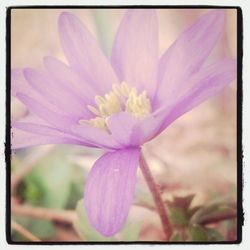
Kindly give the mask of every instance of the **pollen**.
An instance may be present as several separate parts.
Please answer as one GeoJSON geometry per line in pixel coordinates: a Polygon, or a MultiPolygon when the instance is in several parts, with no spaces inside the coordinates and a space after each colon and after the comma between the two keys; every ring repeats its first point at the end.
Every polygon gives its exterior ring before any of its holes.
{"type": "Polygon", "coordinates": [[[115,113],[124,112],[132,113],[131,114],[138,119],[142,119],[143,118],[151,113],[151,104],[149,99],[145,91],[139,94],[137,92],[136,88],[129,86],[125,81],[120,84],[114,84],[111,91],[103,96],[95,96],[95,101],[96,105],[94,106],[88,105],[87,107],[96,117],[92,119],[88,120],[79,120],[79,124],[89,124],[95,127],[108,131],[106,122],[108,118],[115,113]]]}

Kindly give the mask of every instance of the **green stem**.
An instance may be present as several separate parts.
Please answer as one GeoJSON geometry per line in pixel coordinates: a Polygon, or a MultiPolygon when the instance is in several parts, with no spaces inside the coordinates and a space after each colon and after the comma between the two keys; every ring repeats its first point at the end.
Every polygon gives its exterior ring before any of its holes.
{"type": "Polygon", "coordinates": [[[160,192],[154,180],[148,165],[147,164],[143,155],[144,154],[141,154],[140,159],[140,167],[147,184],[151,192],[157,209],[161,220],[162,225],[165,235],[167,241],[169,241],[170,238],[172,234],[172,227],[170,223],[170,221],[168,217],[167,212],[161,197],[160,192]]]}

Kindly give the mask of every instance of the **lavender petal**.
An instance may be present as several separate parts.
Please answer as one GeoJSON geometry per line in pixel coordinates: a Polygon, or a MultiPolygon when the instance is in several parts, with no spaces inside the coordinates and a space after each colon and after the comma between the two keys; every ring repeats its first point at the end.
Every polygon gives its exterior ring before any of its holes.
{"type": "Polygon", "coordinates": [[[112,236],[122,228],[128,215],[129,209],[132,203],[136,181],[136,173],[139,162],[140,149],[125,149],[103,155],[101,158],[96,161],[87,179],[84,195],[84,204],[90,221],[97,231],[106,236],[112,236]]]}

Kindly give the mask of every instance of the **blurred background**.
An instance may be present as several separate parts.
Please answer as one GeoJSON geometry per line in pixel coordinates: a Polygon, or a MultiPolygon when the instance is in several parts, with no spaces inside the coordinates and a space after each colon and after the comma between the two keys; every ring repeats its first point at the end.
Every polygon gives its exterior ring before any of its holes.
{"type": "MultiPolygon", "coordinates": [[[[221,93],[183,116],[176,121],[158,137],[143,147],[145,156],[162,193],[174,230],[172,241],[230,241],[236,239],[236,194],[237,190],[236,131],[236,82],[234,82],[221,93]]],[[[128,219],[123,230],[111,238],[105,238],[98,234],[88,223],[82,203],[83,193],[86,177],[94,162],[103,152],[99,150],[76,146],[56,145],[48,145],[18,150],[12,153],[11,176],[12,200],[12,241],[160,241],[164,240],[164,236],[159,219],[150,193],[139,169],[134,203],[130,210],[128,219]]],[[[54,56],[66,62],[60,43],[57,28],[57,20],[62,9],[13,9],[11,13],[11,68],[33,67],[38,68],[43,68],[42,61],[44,56],[54,56]]],[[[70,9],[69,11],[78,16],[98,40],[104,52],[110,57],[114,35],[126,9],[70,9]]],[[[209,10],[203,9],[158,9],[160,55],[164,52],[185,28],[201,15],[209,10]]],[[[225,56],[236,58],[236,10],[226,10],[226,24],[220,40],[210,56],[210,61],[225,56]]],[[[27,111],[23,105],[12,96],[11,105],[11,119],[15,120],[25,115],[27,111]]]]}

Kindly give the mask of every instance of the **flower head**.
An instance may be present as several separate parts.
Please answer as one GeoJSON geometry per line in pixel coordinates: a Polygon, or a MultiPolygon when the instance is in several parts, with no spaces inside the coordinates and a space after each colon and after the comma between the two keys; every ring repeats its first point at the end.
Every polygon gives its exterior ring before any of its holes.
{"type": "Polygon", "coordinates": [[[44,57],[45,70],[41,71],[30,68],[12,71],[12,93],[28,108],[30,115],[19,121],[12,123],[12,147],[17,148],[43,144],[75,144],[84,146],[101,148],[107,151],[101,158],[96,161],[88,177],[84,195],[85,206],[90,222],[102,234],[108,236],[115,234],[124,225],[134,194],[136,179],[136,175],[140,154],[140,146],[159,134],[177,118],[217,93],[234,80],[236,72],[235,61],[226,57],[208,65],[205,62],[221,34],[224,22],[224,14],[222,10],[214,10],[199,18],[192,26],[185,30],[173,44],[160,58],[158,54],[158,30],[157,17],[154,10],[146,9],[127,10],[114,40],[111,62],[104,56],[96,41],[78,18],[67,12],[63,12],[59,18],[59,34],[68,65],[52,57],[44,57]]]}

